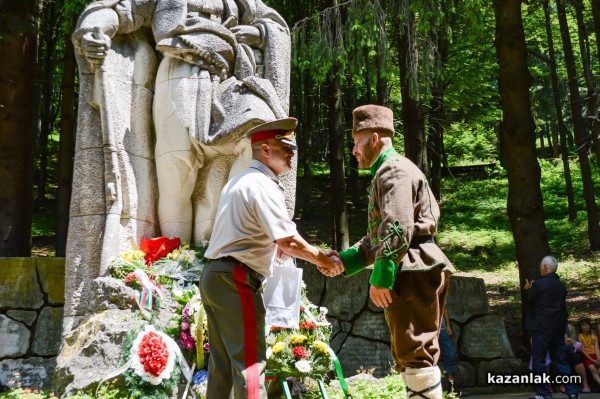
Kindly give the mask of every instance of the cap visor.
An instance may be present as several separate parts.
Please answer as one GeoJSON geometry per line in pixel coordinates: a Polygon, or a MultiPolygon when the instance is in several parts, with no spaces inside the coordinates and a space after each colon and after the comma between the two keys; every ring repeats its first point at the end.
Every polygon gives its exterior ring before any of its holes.
{"type": "Polygon", "coordinates": [[[291,140],[283,138],[284,139],[277,139],[281,142],[287,145],[293,150],[297,150],[297,146],[295,142],[291,140]]]}

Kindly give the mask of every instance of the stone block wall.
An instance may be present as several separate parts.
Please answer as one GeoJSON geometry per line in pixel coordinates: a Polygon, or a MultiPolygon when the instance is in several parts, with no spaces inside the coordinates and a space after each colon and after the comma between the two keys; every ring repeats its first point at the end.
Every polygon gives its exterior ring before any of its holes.
{"type": "MultiPolygon", "coordinates": [[[[303,262],[298,263],[304,270],[304,278],[309,299],[315,304],[329,308],[328,316],[333,326],[331,346],[339,357],[345,376],[351,376],[370,369],[377,378],[390,374],[392,364],[389,333],[382,309],[374,306],[369,297],[369,270],[349,278],[340,276],[333,278],[325,278],[314,267],[303,262]]],[[[480,278],[455,276],[450,279],[450,286],[447,304],[453,332],[452,338],[457,349],[457,383],[462,387],[476,387],[484,390],[488,388],[487,373],[496,374],[523,374],[527,372],[526,365],[514,356],[502,318],[498,315],[490,314],[490,310],[484,280],[480,278]]],[[[440,361],[440,368],[444,368],[440,361]]]]}
{"type": "MultiPolygon", "coordinates": [[[[0,385],[29,387],[40,389],[52,389],[61,339],[64,298],[64,258],[0,258],[0,385]]],[[[331,346],[339,356],[346,377],[371,369],[377,378],[390,373],[392,362],[389,349],[389,333],[382,311],[371,303],[368,296],[369,272],[361,273],[351,278],[325,278],[311,265],[299,262],[304,269],[304,278],[311,303],[328,307],[333,329],[331,346]]],[[[452,277],[447,305],[454,334],[453,338],[458,354],[458,383],[463,387],[487,387],[487,374],[521,374],[527,372],[526,365],[514,356],[501,317],[490,313],[487,295],[483,279],[470,277],[452,277]]]]}
{"type": "Polygon", "coordinates": [[[37,389],[51,389],[55,366],[61,340],[64,298],[64,258],[0,258],[0,384],[12,387],[29,387],[37,389]]]}

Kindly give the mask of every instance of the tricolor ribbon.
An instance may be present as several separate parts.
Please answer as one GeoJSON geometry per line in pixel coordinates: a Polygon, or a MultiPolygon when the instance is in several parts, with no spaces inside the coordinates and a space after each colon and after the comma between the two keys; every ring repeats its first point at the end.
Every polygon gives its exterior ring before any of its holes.
{"type": "Polygon", "coordinates": [[[149,278],[145,271],[138,268],[132,273],[138,281],[142,287],[140,291],[137,299],[137,303],[144,316],[148,318],[151,314],[153,299],[153,292],[156,292],[157,297],[162,300],[163,298],[162,288],[157,284],[149,278]]]}

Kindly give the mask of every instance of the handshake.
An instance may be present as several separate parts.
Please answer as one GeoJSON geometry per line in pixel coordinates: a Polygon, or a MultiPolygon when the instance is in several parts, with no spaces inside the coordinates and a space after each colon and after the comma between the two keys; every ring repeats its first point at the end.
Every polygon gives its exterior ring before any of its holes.
{"type": "Polygon", "coordinates": [[[321,262],[316,264],[319,271],[326,276],[331,277],[337,276],[345,271],[345,267],[342,261],[338,252],[331,249],[321,254],[324,256],[319,256],[319,259],[323,258],[321,262]]]}

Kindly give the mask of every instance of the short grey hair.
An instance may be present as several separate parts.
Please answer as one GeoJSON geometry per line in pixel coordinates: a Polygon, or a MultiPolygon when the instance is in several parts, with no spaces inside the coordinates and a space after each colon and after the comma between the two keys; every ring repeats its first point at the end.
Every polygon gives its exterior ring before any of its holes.
{"type": "Polygon", "coordinates": [[[554,272],[558,269],[558,262],[555,257],[550,256],[546,256],[541,260],[540,264],[540,268],[546,264],[547,268],[554,272]]]}

